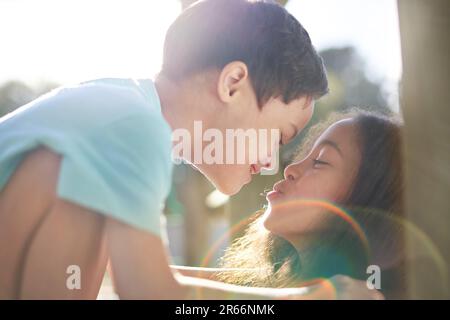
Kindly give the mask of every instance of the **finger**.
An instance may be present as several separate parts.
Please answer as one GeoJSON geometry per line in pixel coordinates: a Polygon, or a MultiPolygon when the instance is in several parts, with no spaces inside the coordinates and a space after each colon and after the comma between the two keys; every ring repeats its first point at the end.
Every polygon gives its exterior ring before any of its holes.
{"type": "Polygon", "coordinates": [[[374,291],[374,295],[373,295],[375,300],[385,300],[385,297],[384,296],[380,291],[376,290],[374,291]]]}

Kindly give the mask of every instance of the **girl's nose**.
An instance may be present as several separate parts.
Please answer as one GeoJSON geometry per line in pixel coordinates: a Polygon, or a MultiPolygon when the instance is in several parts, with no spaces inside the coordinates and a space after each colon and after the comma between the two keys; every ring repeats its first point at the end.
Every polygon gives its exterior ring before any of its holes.
{"type": "Polygon", "coordinates": [[[299,174],[297,169],[298,163],[294,163],[287,166],[284,171],[284,176],[286,180],[295,180],[298,178],[299,174]]]}

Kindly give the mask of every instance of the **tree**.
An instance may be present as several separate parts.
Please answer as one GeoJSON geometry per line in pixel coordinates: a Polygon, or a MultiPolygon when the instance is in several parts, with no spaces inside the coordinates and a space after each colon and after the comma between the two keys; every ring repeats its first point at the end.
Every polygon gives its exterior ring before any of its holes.
{"type": "Polygon", "coordinates": [[[0,88],[0,117],[31,101],[40,95],[49,91],[58,86],[55,83],[47,82],[40,83],[37,87],[33,88],[20,81],[12,80],[3,84],[0,88]]]}
{"type": "MultiPolygon", "coordinates": [[[[450,299],[449,281],[450,267],[450,199],[449,195],[450,185],[450,139],[450,91],[448,87],[450,82],[450,39],[448,35],[450,28],[450,0],[398,0],[402,46],[403,70],[401,106],[405,121],[405,154],[406,210],[407,218],[427,234],[439,249],[442,260],[438,271],[433,260],[409,263],[407,271],[410,298],[431,298],[450,299]],[[443,270],[444,274],[435,272],[443,270]]],[[[416,241],[408,235],[407,240],[407,252],[409,259],[414,259],[421,253],[416,241]]],[[[436,258],[429,248],[425,252],[432,258],[436,258]]]]}

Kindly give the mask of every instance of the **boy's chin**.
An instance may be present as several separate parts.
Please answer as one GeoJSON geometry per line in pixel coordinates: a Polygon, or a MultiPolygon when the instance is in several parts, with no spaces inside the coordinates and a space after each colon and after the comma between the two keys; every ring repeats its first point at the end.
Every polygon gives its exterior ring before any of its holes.
{"type": "MultiPolygon", "coordinates": [[[[223,179],[219,179],[221,180],[211,180],[215,187],[221,192],[227,195],[231,196],[237,194],[243,187],[245,185],[249,183],[249,181],[247,180],[242,179],[242,181],[237,181],[236,179],[223,181],[225,180],[223,179]]],[[[230,178],[235,178],[236,176],[237,175],[234,176],[231,174],[225,177],[230,178]]]]}
{"type": "Polygon", "coordinates": [[[236,194],[242,189],[243,185],[243,184],[236,185],[230,184],[223,184],[213,183],[218,191],[219,190],[220,192],[229,196],[232,196],[236,194]]]}
{"type": "Polygon", "coordinates": [[[243,186],[251,182],[251,175],[249,174],[247,175],[242,172],[238,170],[228,170],[231,168],[223,167],[219,173],[217,170],[210,170],[213,168],[206,166],[198,166],[198,168],[208,179],[215,187],[218,190],[224,194],[231,196],[237,194],[241,190],[243,186]]]}

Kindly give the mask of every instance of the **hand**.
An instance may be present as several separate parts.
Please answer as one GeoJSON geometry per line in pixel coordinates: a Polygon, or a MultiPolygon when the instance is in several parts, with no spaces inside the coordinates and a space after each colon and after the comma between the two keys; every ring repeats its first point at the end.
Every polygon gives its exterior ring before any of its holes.
{"type": "Polygon", "coordinates": [[[383,294],[377,290],[368,288],[366,282],[367,281],[357,280],[347,276],[341,275],[337,275],[329,279],[325,279],[321,280],[309,287],[308,299],[325,300],[333,299],[342,300],[384,300],[383,294]]]}

